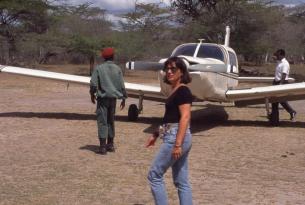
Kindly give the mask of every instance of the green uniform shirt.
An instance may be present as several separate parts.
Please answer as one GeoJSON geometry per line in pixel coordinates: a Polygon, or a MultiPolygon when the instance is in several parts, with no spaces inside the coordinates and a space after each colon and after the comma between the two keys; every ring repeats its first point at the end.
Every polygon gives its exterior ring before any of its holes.
{"type": "Polygon", "coordinates": [[[104,63],[96,66],[92,74],[90,82],[91,90],[90,92],[92,92],[92,87],[96,92],[97,97],[104,98],[112,98],[123,99],[127,98],[127,94],[125,88],[122,72],[120,68],[115,64],[111,61],[107,61],[104,63]]]}

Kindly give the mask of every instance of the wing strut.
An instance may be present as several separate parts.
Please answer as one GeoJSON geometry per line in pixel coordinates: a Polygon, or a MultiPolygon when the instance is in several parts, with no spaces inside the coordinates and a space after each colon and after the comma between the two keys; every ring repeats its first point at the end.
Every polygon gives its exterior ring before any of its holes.
{"type": "Polygon", "coordinates": [[[265,105],[267,117],[269,117],[271,113],[270,112],[269,98],[265,98],[265,105]]]}
{"type": "Polygon", "coordinates": [[[143,105],[144,95],[143,93],[139,95],[139,99],[138,110],[139,114],[142,113],[143,109],[143,105]]]}

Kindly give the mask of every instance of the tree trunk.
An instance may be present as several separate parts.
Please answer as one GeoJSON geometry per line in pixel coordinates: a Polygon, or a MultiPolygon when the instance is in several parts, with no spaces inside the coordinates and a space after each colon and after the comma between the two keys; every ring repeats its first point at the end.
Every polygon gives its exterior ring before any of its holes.
{"type": "Polygon", "coordinates": [[[265,63],[267,63],[269,59],[269,53],[267,52],[265,56],[265,63]]]}
{"type": "Polygon", "coordinates": [[[41,59],[40,57],[39,64],[46,64],[50,58],[51,57],[58,55],[56,54],[58,53],[47,52],[41,59]]]}
{"type": "Polygon", "coordinates": [[[0,50],[0,60],[1,58],[0,64],[7,65],[9,64],[9,54],[8,49],[9,51],[8,47],[9,49],[8,42],[6,40],[2,40],[4,41],[1,41],[0,50]]]}
{"type": "Polygon", "coordinates": [[[91,55],[89,60],[90,64],[90,72],[89,73],[91,77],[94,67],[95,59],[94,55],[91,55]]]}
{"type": "Polygon", "coordinates": [[[14,64],[15,59],[16,47],[15,38],[12,36],[11,35],[8,39],[8,63],[10,64],[14,64]]]}

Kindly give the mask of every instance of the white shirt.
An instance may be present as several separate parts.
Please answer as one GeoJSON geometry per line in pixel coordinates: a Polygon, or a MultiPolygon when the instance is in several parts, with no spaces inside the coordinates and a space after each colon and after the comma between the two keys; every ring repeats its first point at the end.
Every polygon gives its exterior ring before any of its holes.
{"type": "Polygon", "coordinates": [[[283,59],[279,61],[276,67],[275,74],[275,81],[280,81],[282,77],[282,74],[285,73],[286,75],[286,76],[285,80],[289,80],[288,79],[290,68],[289,62],[285,59],[287,58],[283,58],[283,59]]]}

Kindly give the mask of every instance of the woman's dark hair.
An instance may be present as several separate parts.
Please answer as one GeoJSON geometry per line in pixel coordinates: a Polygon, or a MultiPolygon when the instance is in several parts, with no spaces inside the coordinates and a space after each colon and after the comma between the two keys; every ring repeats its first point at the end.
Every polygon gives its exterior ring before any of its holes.
{"type": "MultiPolygon", "coordinates": [[[[170,64],[175,63],[176,67],[182,72],[181,81],[179,82],[186,84],[190,83],[191,82],[191,78],[187,69],[187,67],[183,60],[181,58],[177,57],[169,57],[164,64],[164,69],[162,70],[165,70],[170,64]]],[[[170,83],[167,79],[166,74],[163,79],[163,80],[166,84],[170,84],[170,83]]]]}

